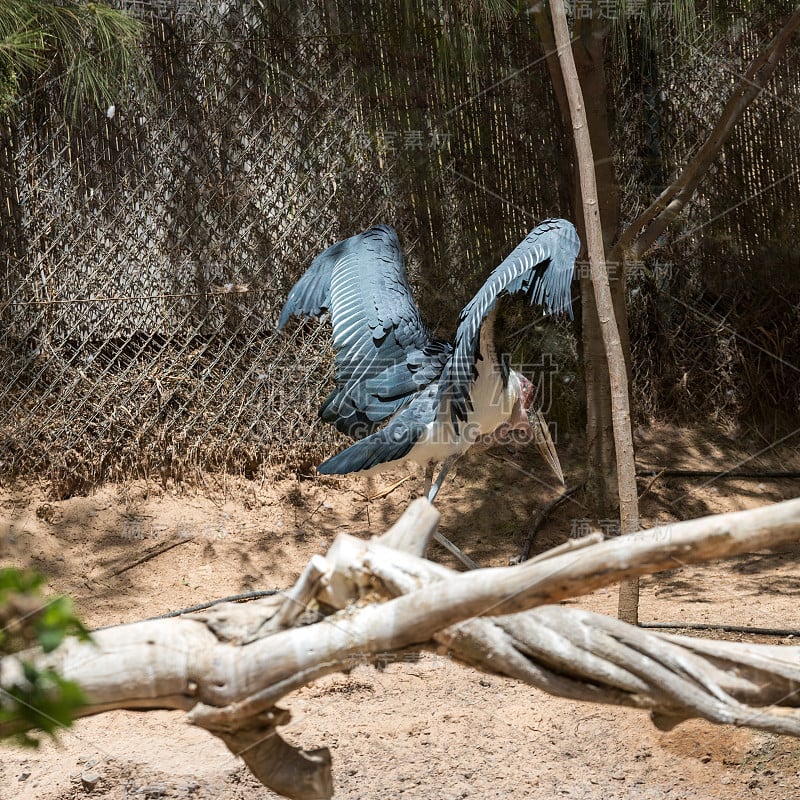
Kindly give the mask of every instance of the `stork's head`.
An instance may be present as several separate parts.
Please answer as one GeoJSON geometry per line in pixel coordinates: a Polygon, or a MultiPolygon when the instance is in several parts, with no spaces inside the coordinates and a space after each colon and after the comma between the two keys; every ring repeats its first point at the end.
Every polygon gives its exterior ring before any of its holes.
{"type": "Polygon", "coordinates": [[[509,388],[513,403],[512,410],[507,422],[507,430],[512,430],[530,433],[530,439],[533,439],[533,432],[529,418],[529,414],[535,402],[536,390],[533,384],[521,373],[511,370],[509,376],[509,388]]]}
{"type": "Polygon", "coordinates": [[[534,385],[525,376],[518,374],[519,383],[520,383],[519,395],[521,410],[525,412],[529,412],[533,406],[535,398],[536,392],[534,385]]]}
{"type": "Polygon", "coordinates": [[[534,440],[541,455],[563,485],[564,479],[558,456],[546,419],[540,410],[534,407],[536,388],[526,377],[512,370],[509,380],[515,380],[518,385],[517,395],[508,424],[508,430],[519,431],[523,439],[527,441],[534,440]]]}

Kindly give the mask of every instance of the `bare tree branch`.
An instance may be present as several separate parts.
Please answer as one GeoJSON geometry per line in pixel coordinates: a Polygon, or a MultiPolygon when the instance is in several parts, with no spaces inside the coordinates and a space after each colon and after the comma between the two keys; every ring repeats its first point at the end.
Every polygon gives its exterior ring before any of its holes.
{"type": "Polygon", "coordinates": [[[666,228],[682,211],[745,111],[766,85],[800,25],[800,7],[799,5],[762,54],[755,59],[737,84],[719,119],[700,149],[675,180],[627,228],[620,236],[610,256],[611,260],[619,260],[623,256],[634,261],[647,251],[666,228]]]}

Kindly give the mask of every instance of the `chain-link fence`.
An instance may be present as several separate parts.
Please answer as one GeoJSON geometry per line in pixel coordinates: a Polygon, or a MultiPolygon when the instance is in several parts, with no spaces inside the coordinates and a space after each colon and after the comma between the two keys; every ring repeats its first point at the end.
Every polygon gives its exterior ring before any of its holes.
{"type": "MultiPolygon", "coordinates": [[[[562,126],[535,31],[524,14],[503,24],[482,45],[481,59],[457,81],[443,68],[439,24],[423,13],[410,22],[405,4],[287,4],[182,2],[124,2],[150,24],[148,54],[153,86],[151,98],[127,97],[78,126],[59,118],[46,86],[37,86],[3,127],[0,151],[2,282],[0,288],[1,474],[43,474],[65,495],[101,480],[157,473],[177,479],[196,469],[224,469],[253,474],[266,462],[307,466],[336,445],[336,434],[317,420],[316,408],[331,384],[331,356],[327,327],[303,324],[278,335],[274,324],[288,289],[322,248],[382,220],[397,227],[409,253],[410,273],[424,316],[445,335],[484,276],[540,218],[569,214],[571,144],[562,126]]],[[[768,97],[755,108],[713,182],[693,207],[693,221],[722,241],[751,219],[753,201],[731,210],[742,191],[755,192],[765,210],[747,236],[758,243],[770,229],[768,182],[790,172],[798,157],[798,135],[785,124],[797,111],[797,57],[792,58],[777,84],[783,106],[768,97]]],[[[667,175],[700,139],[697,96],[677,90],[700,80],[678,58],[660,84],[674,124],[661,135],[659,163],[667,175]]],[[[692,315],[645,288],[633,308],[634,351],[646,359],[692,315]]],[[[673,270],[661,289],[694,307],[707,289],[697,235],[679,233],[662,252],[673,270]]],[[[652,362],[637,368],[652,411],[671,396],[666,385],[694,345],[677,335],[684,354],[666,363],[657,386],[652,362]]],[[[643,110],[626,104],[631,84],[619,80],[619,130],[641,143],[643,110]]],[[[781,263],[796,253],[797,206],[783,223],[781,263]]],[[[624,184],[628,209],[653,188],[633,179],[624,184]]],[[[564,343],[561,373],[577,371],[575,340],[564,343]]],[[[619,171],[638,176],[645,171],[628,146],[619,171]]],[[[781,183],[787,206],[800,185],[796,172],[781,183]]],[[[751,265],[766,251],[757,247],[743,259],[751,265]]],[[[707,103],[714,109],[725,93],[722,85],[707,103]]],[[[750,351],[726,361],[734,372],[750,351]]]]}
{"type": "Polygon", "coordinates": [[[295,17],[294,36],[274,42],[259,35],[258,19],[236,18],[234,31],[211,9],[182,7],[176,15],[152,16],[151,50],[158,105],[126,101],[78,131],[46,110],[33,107],[5,134],[5,167],[11,175],[9,219],[4,219],[5,244],[11,254],[5,265],[0,360],[5,469],[52,474],[68,492],[95,479],[161,471],[177,478],[194,466],[255,470],[267,457],[300,462],[325,442],[312,409],[331,378],[325,330],[308,328],[283,337],[273,327],[288,287],[324,242],[390,214],[385,172],[374,167],[372,154],[358,151],[353,132],[364,128],[352,96],[352,74],[318,69],[325,50],[313,11],[295,17]]]}

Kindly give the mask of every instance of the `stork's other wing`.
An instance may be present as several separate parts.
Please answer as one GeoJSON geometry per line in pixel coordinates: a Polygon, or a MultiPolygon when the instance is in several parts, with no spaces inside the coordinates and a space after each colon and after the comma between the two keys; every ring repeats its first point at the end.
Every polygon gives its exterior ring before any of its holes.
{"type": "Polygon", "coordinates": [[[468,412],[472,409],[470,394],[471,385],[476,376],[476,361],[478,357],[481,327],[501,296],[524,292],[533,304],[540,304],[546,313],[551,314],[566,311],[572,316],[570,286],[580,245],[576,230],[570,222],[562,219],[548,219],[535,228],[493,272],[476,295],[460,314],[453,355],[443,372],[440,381],[440,401],[448,405],[452,422],[466,421],[468,412]]]}
{"type": "Polygon", "coordinates": [[[367,436],[319,465],[316,470],[322,474],[344,474],[376,468],[383,464],[404,460],[410,453],[415,444],[426,434],[427,426],[435,421],[438,405],[436,384],[415,394],[412,400],[401,410],[381,429],[367,436]]]}
{"type": "Polygon", "coordinates": [[[330,311],[333,328],[333,342],[336,355],[336,387],[323,404],[320,415],[344,433],[359,438],[368,434],[407,402],[411,396],[437,378],[451,351],[450,345],[433,338],[422,320],[409,288],[404,259],[396,233],[388,225],[378,225],[333,246],[318,256],[290,293],[279,320],[279,330],[291,315],[317,316],[326,310],[330,311]]]}

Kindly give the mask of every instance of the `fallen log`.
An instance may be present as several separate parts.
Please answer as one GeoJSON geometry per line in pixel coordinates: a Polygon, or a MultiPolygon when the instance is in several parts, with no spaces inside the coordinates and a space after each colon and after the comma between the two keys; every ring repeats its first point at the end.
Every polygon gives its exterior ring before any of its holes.
{"type": "MultiPolygon", "coordinates": [[[[666,729],[692,716],[800,737],[800,649],[704,640],[649,632],[600,615],[550,604],[632,576],[800,541],[800,499],[758,509],[682,522],[600,542],[598,536],[573,542],[517,566],[459,573],[421,558],[438,524],[438,512],[422,498],[384,536],[368,541],[341,534],[324,557],[314,556],[292,590],[245,604],[227,603],[175,618],[139,622],[94,632],[92,643],[69,640],[51,654],[19,653],[0,660],[0,688],[24,681],[21,660],[28,657],[79,683],[88,698],[83,716],[115,709],[181,709],[189,721],[220,737],[265,785],[284,796],[303,799],[332,797],[331,759],[327,749],[304,751],[285,744],[276,731],[290,716],[276,705],[285,695],[323,675],[387,656],[393,650],[435,648],[485,671],[502,674],[567,698],[649,709],[656,725],[666,729]]],[[[21,730],[21,721],[0,724],[0,736],[21,730]]]]}

